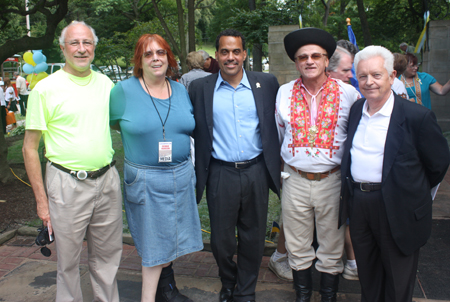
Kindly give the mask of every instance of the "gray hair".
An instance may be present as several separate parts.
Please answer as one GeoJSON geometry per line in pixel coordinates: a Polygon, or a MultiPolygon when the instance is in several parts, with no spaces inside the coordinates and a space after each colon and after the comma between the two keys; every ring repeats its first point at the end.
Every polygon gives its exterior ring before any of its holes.
{"type": "Polygon", "coordinates": [[[394,56],[389,50],[384,47],[371,45],[365,48],[356,54],[354,61],[354,65],[357,70],[358,66],[358,65],[360,61],[367,60],[378,56],[383,58],[384,60],[384,67],[387,71],[390,76],[395,68],[393,68],[394,64],[394,56]]]}
{"type": "Polygon", "coordinates": [[[335,51],[330,59],[329,64],[329,65],[326,70],[329,71],[336,71],[340,63],[342,56],[343,55],[347,55],[351,58],[352,58],[352,54],[344,48],[343,47],[337,46],[335,51]]]}
{"type": "Polygon", "coordinates": [[[13,75],[14,76],[18,76],[20,74],[18,72],[14,72],[13,75]]]}
{"type": "Polygon", "coordinates": [[[199,52],[194,51],[192,52],[191,52],[187,55],[186,62],[189,70],[194,69],[202,69],[205,61],[203,57],[199,52]]]}
{"type": "Polygon", "coordinates": [[[59,38],[59,44],[62,46],[64,46],[65,38],[67,30],[69,27],[77,25],[83,25],[85,26],[91,31],[94,38],[94,42],[95,46],[96,46],[98,42],[98,38],[95,33],[95,31],[92,27],[88,25],[83,21],[73,21],[63,29],[59,38]]]}
{"type": "Polygon", "coordinates": [[[196,51],[201,54],[204,60],[206,61],[210,56],[205,50],[198,50],[200,51],[196,51]]]}
{"type": "Polygon", "coordinates": [[[408,44],[404,42],[402,42],[399,46],[400,48],[404,46],[406,46],[407,48],[408,44]]]}

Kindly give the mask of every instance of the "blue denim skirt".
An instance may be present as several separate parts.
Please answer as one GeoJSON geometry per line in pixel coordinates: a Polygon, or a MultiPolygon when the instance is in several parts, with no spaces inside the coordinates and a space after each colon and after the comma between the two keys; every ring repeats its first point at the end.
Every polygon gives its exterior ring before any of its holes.
{"type": "Polygon", "coordinates": [[[181,256],[203,249],[200,221],[194,191],[196,179],[192,162],[188,160],[176,166],[158,167],[135,164],[125,158],[124,169],[124,201],[129,228],[139,255],[142,259],[142,266],[151,267],[170,262],[181,256]]]}

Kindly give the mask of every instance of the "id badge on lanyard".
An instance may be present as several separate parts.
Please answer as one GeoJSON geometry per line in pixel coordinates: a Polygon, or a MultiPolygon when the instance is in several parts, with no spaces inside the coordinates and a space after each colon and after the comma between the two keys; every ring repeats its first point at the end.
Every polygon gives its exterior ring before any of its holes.
{"type": "Polygon", "coordinates": [[[158,163],[168,163],[172,162],[172,142],[168,141],[159,141],[158,156],[158,163]]]}

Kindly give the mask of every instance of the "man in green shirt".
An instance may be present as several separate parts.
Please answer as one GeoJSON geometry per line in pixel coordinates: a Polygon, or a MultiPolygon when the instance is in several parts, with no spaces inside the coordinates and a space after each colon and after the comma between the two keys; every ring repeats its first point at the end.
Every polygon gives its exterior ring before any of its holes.
{"type": "Polygon", "coordinates": [[[38,215],[49,229],[49,233],[54,233],[58,258],[57,287],[56,301],[83,301],[80,284],[79,265],[83,240],[86,235],[88,246],[88,260],[95,301],[119,301],[116,277],[122,250],[122,201],[119,176],[112,160],[113,152],[109,127],[109,96],[113,83],[104,75],[91,71],[90,65],[94,58],[95,47],[98,40],[93,29],[83,22],[75,21],[62,30],[59,42],[66,61],[65,67],[38,83],[29,95],[28,110],[26,120],[26,132],[23,149],[26,168],[36,198],[38,215]],[[38,149],[41,136],[44,140],[47,160],[45,182],[42,178],[38,149]]]}

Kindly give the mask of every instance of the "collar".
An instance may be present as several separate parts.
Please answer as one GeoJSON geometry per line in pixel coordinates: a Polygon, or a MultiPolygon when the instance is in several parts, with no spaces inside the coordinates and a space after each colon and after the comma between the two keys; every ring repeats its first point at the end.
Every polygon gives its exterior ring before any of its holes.
{"type": "MultiPolygon", "coordinates": [[[[222,78],[220,70],[218,73],[218,77],[216,82],[214,90],[215,92],[219,89],[221,85],[227,85],[231,87],[232,87],[229,83],[222,78]]],[[[251,87],[246,74],[245,69],[243,69],[243,75],[238,87],[241,85],[248,88],[249,89],[251,89],[251,87]]]]}
{"type": "MultiPolygon", "coordinates": [[[[372,115],[372,116],[380,114],[381,115],[389,117],[392,113],[394,104],[394,95],[392,91],[392,89],[389,97],[383,106],[379,111],[372,115]]],[[[366,100],[363,107],[363,114],[367,115],[369,118],[370,116],[368,112],[368,101],[366,100]]]]}

